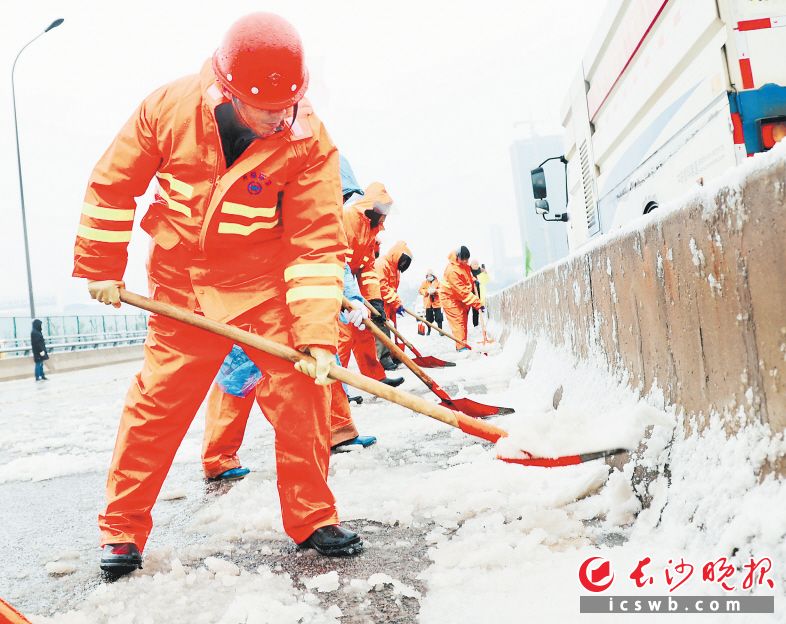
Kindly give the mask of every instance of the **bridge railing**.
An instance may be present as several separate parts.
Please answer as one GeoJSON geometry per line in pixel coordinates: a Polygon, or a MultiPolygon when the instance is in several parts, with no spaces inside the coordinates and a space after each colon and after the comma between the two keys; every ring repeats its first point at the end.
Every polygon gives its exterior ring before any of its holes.
{"type": "MultiPolygon", "coordinates": [[[[112,347],[143,342],[146,334],[148,316],[143,314],[135,315],[102,315],[46,316],[40,317],[43,332],[49,352],[112,347]]],[[[0,357],[21,357],[31,355],[30,335],[33,320],[28,317],[2,317],[0,321],[0,357]]]]}

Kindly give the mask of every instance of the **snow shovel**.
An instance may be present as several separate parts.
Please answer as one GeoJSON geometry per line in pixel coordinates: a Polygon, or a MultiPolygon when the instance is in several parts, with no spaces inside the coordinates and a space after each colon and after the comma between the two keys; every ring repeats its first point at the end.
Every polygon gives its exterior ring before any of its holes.
{"type": "MultiPolygon", "coordinates": [[[[388,319],[386,325],[390,330],[402,343],[406,347],[415,355],[414,362],[419,366],[423,368],[435,368],[452,367],[457,366],[455,362],[446,361],[434,356],[423,356],[401,333],[395,326],[391,324],[388,319]]],[[[367,301],[364,298],[363,302],[372,315],[376,317],[380,316],[379,312],[367,301]]]]}
{"type": "MultiPolygon", "coordinates": [[[[443,330],[436,325],[427,321],[426,319],[416,314],[405,307],[404,306],[404,311],[408,314],[412,316],[419,321],[424,323],[441,334],[453,340],[458,344],[471,350],[477,350],[467,343],[456,338],[449,333],[443,330]]],[[[488,353],[481,351],[484,355],[488,355],[488,353]]]]}
{"type": "MultiPolygon", "coordinates": [[[[379,340],[411,371],[441,400],[441,404],[451,409],[457,410],[474,418],[479,418],[497,415],[505,415],[514,413],[514,409],[483,404],[467,398],[452,399],[443,388],[410,358],[370,320],[364,320],[365,327],[379,340]]],[[[350,309],[351,303],[344,297],[343,302],[344,307],[350,309]]]]}
{"type": "Polygon", "coordinates": [[[528,453],[526,458],[499,458],[509,463],[513,463],[526,466],[549,467],[558,467],[574,465],[594,460],[629,452],[627,449],[613,449],[609,450],[550,458],[534,457],[528,453]]]}
{"type": "Polygon", "coordinates": [[[479,312],[480,319],[481,323],[482,337],[482,344],[486,345],[487,344],[492,344],[496,341],[488,337],[485,320],[483,312],[479,312]]]}
{"type": "MultiPolygon", "coordinates": [[[[466,433],[494,442],[507,435],[505,431],[490,424],[472,418],[417,396],[394,389],[381,382],[364,376],[334,364],[331,367],[330,378],[344,383],[428,416],[460,429],[466,433]]],[[[120,288],[121,301],[147,311],[165,316],[227,338],[238,344],[249,346],[294,363],[304,359],[313,360],[309,356],[290,347],[243,330],[239,328],[212,320],[176,306],[147,298],[120,288]]],[[[368,324],[389,340],[370,320],[368,324]]]]}
{"type": "MultiPolygon", "coordinates": [[[[495,444],[501,438],[507,436],[507,432],[485,421],[474,419],[463,414],[430,402],[425,399],[393,388],[375,380],[333,364],[330,370],[329,377],[437,420],[471,435],[495,444]]],[[[226,324],[215,321],[170,304],[153,300],[120,288],[120,300],[135,307],[165,316],[227,338],[238,344],[246,345],[294,363],[303,359],[312,360],[312,358],[290,347],[226,324]]],[[[527,453],[531,460],[538,459],[559,467],[563,458],[536,458],[527,453]]],[[[522,464],[521,459],[497,457],[503,461],[522,464]]],[[[583,458],[585,462],[596,458],[595,454],[581,456],[568,456],[583,458]]]]}

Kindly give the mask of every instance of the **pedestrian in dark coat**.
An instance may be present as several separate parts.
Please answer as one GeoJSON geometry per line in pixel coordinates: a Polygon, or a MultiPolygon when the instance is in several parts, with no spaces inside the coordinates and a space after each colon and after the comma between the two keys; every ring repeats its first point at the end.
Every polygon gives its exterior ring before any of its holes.
{"type": "Polygon", "coordinates": [[[31,339],[31,344],[35,365],[35,377],[36,381],[41,380],[48,380],[44,373],[44,361],[49,358],[44,337],[42,333],[42,323],[40,319],[35,319],[32,324],[31,339]]]}

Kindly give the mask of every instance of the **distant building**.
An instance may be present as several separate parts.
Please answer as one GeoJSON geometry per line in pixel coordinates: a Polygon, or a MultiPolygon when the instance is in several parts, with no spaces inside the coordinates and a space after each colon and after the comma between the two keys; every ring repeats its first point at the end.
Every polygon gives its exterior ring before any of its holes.
{"type": "Polygon", "coordinates": [[[490,279],[489,286],[489,292],[495,292],[521,280],[525,275],[525,269],[524,257],[519,254],[512,256],[508,255],[505,240],[505,227],[498,223],[494,223],[489,226],[489,233],[492,245],[492,258],[489,260],[481,258],[482,262],[486,264],[490,279]]]}
{"type": "MultiPolygon", "coordinates": [[[[564,149],[562,137],[553,135],[551,136],[534,136],[514,141],[511,147],[511,156],[522,251],[525,261],[529,252],[529,266],[533,272],[568,255],[567,224],[560,222],[548,222],[535,212],[531,183],[530,171],[547,158],[563,154],[564,149]]],[[[552,161],[544,165],[548,190],[548,198],[551,215],[565,212],[565,182],[563,165],[557,161],[552,161]]]]}

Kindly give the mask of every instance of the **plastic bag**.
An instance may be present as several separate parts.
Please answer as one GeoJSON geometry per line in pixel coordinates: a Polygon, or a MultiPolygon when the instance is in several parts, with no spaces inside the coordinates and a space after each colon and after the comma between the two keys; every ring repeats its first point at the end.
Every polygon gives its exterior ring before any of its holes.
{"type": "Polygon", "coordinates": [[[234,345],[222,364],[216,379],[219,386],[223,391],[234,396],[245,397],[251,392],[264,375],[239,346],[234,345]]]}

